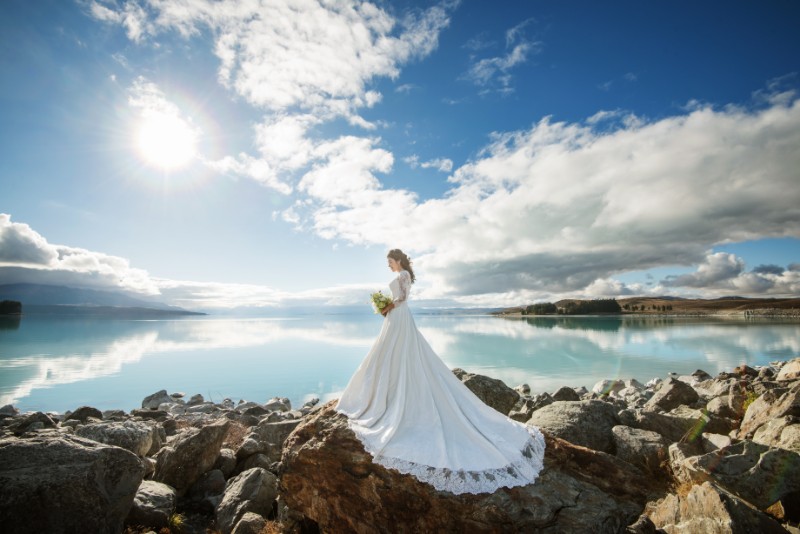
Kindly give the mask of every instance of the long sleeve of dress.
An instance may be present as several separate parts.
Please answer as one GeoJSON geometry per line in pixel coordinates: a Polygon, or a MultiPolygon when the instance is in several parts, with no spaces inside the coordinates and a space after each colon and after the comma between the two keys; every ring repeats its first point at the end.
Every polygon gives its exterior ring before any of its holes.
{"type": "Polygon", "coordinates": [[[399,283],[399,290],[397,295],[393,295],[393,302],[396,304],[406,301],[409,295],[411,286],[411,279],[410,274],[406,271],[401,271],[398,275],[397,279],[399,283]]]}

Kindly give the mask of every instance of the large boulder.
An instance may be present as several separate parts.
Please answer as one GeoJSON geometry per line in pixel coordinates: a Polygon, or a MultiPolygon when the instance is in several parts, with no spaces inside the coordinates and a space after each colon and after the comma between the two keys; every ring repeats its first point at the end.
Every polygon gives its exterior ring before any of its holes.
{"type": "Polygon", "coordinates": [[[216,519],[218,528],[225,534],[229,534],[242,519],[245,514],[249,512],[263,516],[267,516],[271,512],[273,504],[278,494],[278,485],[276,476],[267,470],[260,468],[255,468],[245,471],[228,481],[222,500],[216,510],[216,519]]]}
{"type": "Polygon", "coordinates": [[[655,432],[633,428],[622,425],[612,427],[612,433],[617,457],[650,473],[659,473],[661,464],[667,459],[667,449],[670,443],[663,436],[655,432]]]}
{"type": "Polygon", "coordinates": [[[187,430],[168,445],[162,448],[157,455],[157,462],[153,479],[176,488],[178,496],[183,496],[189,487],[199,479],[202,474],[212,469],[220,453],[220,449],[230,424],[229,420],[220,420],[198,429],[194,428],[187,430]]]}
{"type": "Polygon", "coordinates": [[[738,534],[786,534],[786,530],[775,520],[723,489],[709,482],[693,486],[686,496],[670,494],[660,501],[648,505],[646,513],[656,527],[669,534],[723,533],[738,534]]]}
{"type": "Polygon", "coordinates": [[[174,488],[162,483],[150,480],[144,480],[140,486],[137,492],[131,509],[126,520],[127,524],[135,526],[144,526],[158,529],[168,527],[170,516],[174,513],[176,508],[177,496],[174,488]]]}
{"type": "Polygon", "coordinates": [[[141,457],[147,455],[151,449],[154,439],[158,439],[157,432],[154,425],[143,422],[131,421],[105,422],[85,425],[80,427],[75,431],[76,435],[110,445],[118,446],[128,450],[141,457]]]}
{"type": "Polygon", "coordinates": [[[661,383],[660,387],[644,406],[644,411],[657,411],[655,410],[669,411],[682,405],[692,405],[700,398],[692,386],[682,381],[673,378],[669,378],[661,383]]]}
{"type": "Polygon", "coordinates": [[[89,406],[81,406],[71,413],[64,420],[78,420],[85,423],[89,417],[102,420],[103,416],[102,412],[96,408],[89,406]]]}
{"type": "Polygon", "coordinates": [[[519,393],[500,380],[477,374],[469,373],[459,368],[454,368],[453,372],[481,401],[503,414],[506,415],[512,410],[520,397],[519,393]]]}
{"type": "Polygon", "coordinates": [[[141,408],[147,410],[157,410],[161,404],[166,403],[170,404],[176,401],[169,395],[168,395],[166,390],[161,390],[157,392],[144,398],[142,402],[141,408]]]}
{"type": "Polygon", "coordinates": [[[800,383],[788,390],[769,390],[765,392],[749,405],[746,411],[739,430],[739,438],[744,439],[751,438],[760,426],[774,419],[787,416],[800,417],[800,383]]]}
{"type": "Polygon", "coordinates": [[[47,532],[53,534],[77,532],[116,533],[121,531],[143,476],[144,469],[136,455],[124,449],[69,435],[57,436],[36,436],[25,440],[12,438],[0,440],[0,525],[3,531],[18,534],[47,532]]]}
{"type": "Polygon", "coordinates": [[[570,444],[557,438],[547,437],[545,468],[534,484],[513,488],[502,488],[490,494],[454,494],[437,490],[413,477],[376,464],[347,425],[346,417],[336,412],[332,401],[303,422],[290,436],[285,445],[281,466],[281,497],[289,508],[315,522],[323,532],[585,532],[616,533],[637,519],[649,495],[656,491],[650,480],[630,465],[606,454],[570,444]]]}
{"type": "Polygon", "coordinates": [[[527,424],[538,427],[543,431],[570,442],[574,444],[609,453],[614,453],[614,439],[611,429],[619,423],[614,406],[606,402],[598,400],[588,400],[584,401],[556,401],[534,412],[527,424]]]}
{"type": "Polygon", "coordinates": [[[249,433],[244,440],[236,452],[236,455],[239,460],[245,459],[255,454],[262,453],[269,458],[271,462],[276,462],[280,460],[282,447],[284,442],[289,435],[298,425],[301,421],[301,419],[272,422],[266,420],[251,428],[249,433]]]}
{"type": "Polygon", "coordinates": [[[721,419],[699,410],[694,410],[682,406],[668,413],[655,412],[638,409],[628,409],[620,411],[618,415],[621,424],[640,429],[656,432],[665,437],[668,441],[673,442],[684,440],[693,441],[697,439],[703,431],[716,432],[724,431],[726,434],[730,429],[728,420],[721,419]]]}
{"type": "Polygon", "coordinates": [[[753,441],[768,446],[781,448],[800,453],[800,418],[792,416],[785,416],[767,421],[756,430],[753,436],[753,441]]]}
{"type": "Polygon", "coordinates": [[[800,358],[797,358],[785,363],[781,368],[776,380],[780,381],[791,381],[800,380],[800,358]]]}
{"type": "Polygon", "coordinates": [[[762,510],[800,490],[800,454],[782,449],[772,448],[750,441],[743,441],[704,455],[690,457],[675,465],[678,478],[698,483],[710,480],[721,486],[762,510]]]}

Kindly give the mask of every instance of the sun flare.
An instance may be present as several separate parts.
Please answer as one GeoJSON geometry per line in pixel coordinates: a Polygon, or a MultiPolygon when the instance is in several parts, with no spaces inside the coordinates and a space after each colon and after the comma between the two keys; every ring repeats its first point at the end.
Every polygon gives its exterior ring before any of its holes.
{"type": "Polygon", "coordinates": [[[187,122],[175,116],[162,113],[154,113],[144,117],[138,133],[137,142],[139,152],[145,161],[154,166],[167,170],[177,169],[189,163],[195,155],[196,149],[196,132],[187,122]]]}

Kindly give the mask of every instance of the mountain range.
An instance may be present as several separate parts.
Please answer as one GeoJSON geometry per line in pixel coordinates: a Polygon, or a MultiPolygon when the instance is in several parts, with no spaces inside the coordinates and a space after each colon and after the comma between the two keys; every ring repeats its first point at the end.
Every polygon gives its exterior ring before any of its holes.
{"type": "Polygon", "coordinates": [[[156,301],[137,298],[121,292],[51,285],[21,283],[0,285],[0,300],[10,300],[22,302],[23,314],[106,315],[120,316],[173,315],[193,315],[197,313],[156,301]]]}

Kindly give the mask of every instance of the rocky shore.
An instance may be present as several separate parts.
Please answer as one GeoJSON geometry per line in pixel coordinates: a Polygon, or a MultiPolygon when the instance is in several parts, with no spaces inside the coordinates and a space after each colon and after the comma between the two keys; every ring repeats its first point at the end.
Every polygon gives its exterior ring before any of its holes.
{"type": "Polygon", "coordinates": [[[275,398],[263,403],[225,399],[220,404],[160,391],[144,399],[140,410],[102,412],[87,405],[66,413],[19,413],[12,405],[0,408],[0,521],[3,531],[22,533],[141,533],[416,532],[535,532],[800,533],[800,358],[759,368],[741,366],[713,378],[701,370],[687,376],[671,376],[641,384],[634,380],[605,380],[587,389],[563,387],[556,392],[533,395],[525,384],[512,389],[496,379],[457,370],[453,372],[486,403],[515,420],[541,428],[546,438],[545,468],[535,484],[478,495],[452,495],[375,464],[330,403],[320,406],[316,400],[294,410],[287,399],[275,398]]]}

